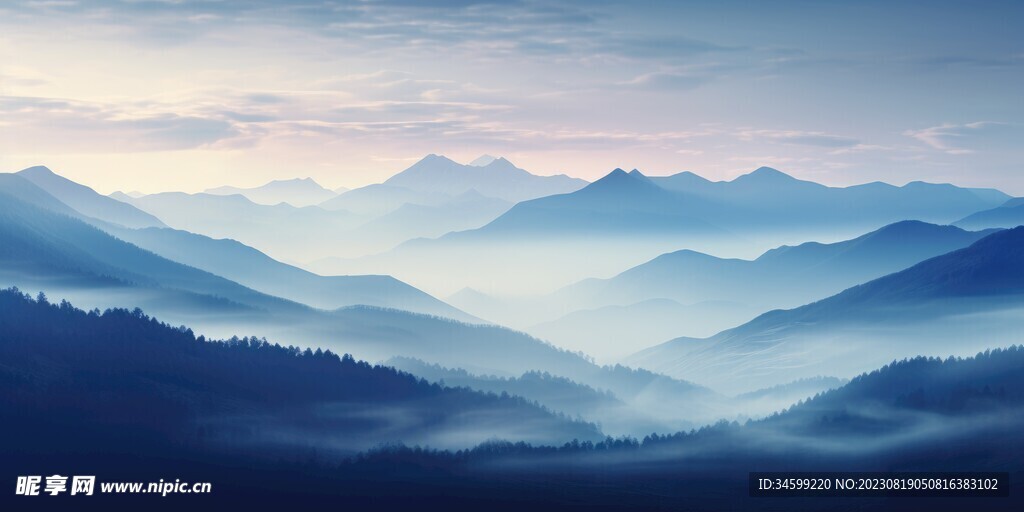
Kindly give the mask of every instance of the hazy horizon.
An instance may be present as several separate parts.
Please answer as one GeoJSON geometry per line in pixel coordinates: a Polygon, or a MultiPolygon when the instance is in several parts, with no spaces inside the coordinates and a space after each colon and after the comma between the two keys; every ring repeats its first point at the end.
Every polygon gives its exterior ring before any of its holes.
{"type": "Polygon", "coordinates": [[[1024,196],[1024,176],[1018,170],[1024,113],[1014,85],[1024,79],[1024,47],[1018,35],[1019,3],[932,2],[926,5],[892,5],[886,2],[830,3],[654,2],[639,10],[617,3],[507,1],[406,2],[170,2],[109,0],[97,2],[15,2],[0,7],[0,168],[12,171],[39,164],[100,190],[197,191],[224,184],[251,187],[277,179],[311,176],[326,187],[356,187],[381,181],[431,152],[467,162],[484,153],[502,155],[537,175],[565,174],[594,181],[618,166],[660,176],[690,170],[713,180],[730,179],[764,164],[798,177],[837,186],[881,180],[898,184],[915,180],[999,189],[1024,196]]]}
{"type": "MultiPolygon", "coordinates": [[[[344,188],[349,190],[383,182],[390,178],[403,172],[422,159],[417,159],[409,165],[395,169],[393,173],[385,175],[380,180],[355,187],[350,187],[343,185],[333,185],[309,175],[283,175],[262,181],[225,182],[196,189],[178,188],[170,188],[159,190],[143,191],[138,189],[120,188],[106,189],[85,179],[73,181],[90,187],[102,194],[141,192],[147,195],[169,192],[182,192],[190,194],[202,193],[222,187],[229,187],[242,189],[259,188],[272,182],[304,180],[312,180],[325,189],[332,190],[344,188]]],[[[761,165],[757,165],[746,169],[740,169],[734,176],[715,178],[698,170],[686,169],[661,173],[654,173],[628,166],[611,168],[593,178],[582,178],[591,182],[599,180],[617,169],[636,170],[649,177],[663,177],[683,173],[691,173],[713,182],[728,182],[766,167],[774,169],[799,180],[810,181],[834,188],[840,188],[865,184],[870,182],[833,183],[823,180],[802,177],[783,168],[761,165]]],[[[950,184],[961,187],[998,190],[1016,196],[1003,187],[995,186],[974,187],[957,182],[930,181],[926,179],[909,179],[898,181],[879,179],[872,182],[881,182],[900,187],[913,182],[922,182],[938,184],[950,184]]],[[[57,168],[41,163],[14,169],[0,170],[1,174],[13,174],[34,167],[45,167],[56,174],[69,179],[75,172],[57,168]]],[[[462,161],[440,154],[440,156],[450,159],[456,163],[469,166],[473,159],[462,161]]],[[[529,169],[524,169],[532,174],[546,176],[529,169]]],[[[522,169],[514,160],[510,162],[522,169]]],[[[573,177],[580,177],[561,173],[557,173],[573,177]]],[[[244,180],[245,176],[239,176],[239,180],[244,180]]],[[[478,156],[492,156],[487,153],[478,156]]],[[[506,158],[499,155],[495,158],[506,158]]]]}

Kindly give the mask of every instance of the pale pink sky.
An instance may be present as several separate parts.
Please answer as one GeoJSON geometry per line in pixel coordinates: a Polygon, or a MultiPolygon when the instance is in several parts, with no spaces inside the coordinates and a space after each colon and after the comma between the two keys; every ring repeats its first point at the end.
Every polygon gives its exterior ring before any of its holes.
{"type": "Polygon", "coordinates": [[[254,186],[273,179],[311,176],[327,187],[358,186],[382,180],[431,152],[467,162],[483,153],[501,155],[537,174],[565,173],[594,180],[617,166],[662,175],[690,169],[712,179],[727,179],[765,164],[799,177],[837,185],[883,180],[899,184],[916,180],[998,187],[1012,194],[1024,194],[1024,173],[1020,172],[1024,111],[1017,88],[1024,79],[1024,47],[1019,36],[1020,3],[994,4],[984,10],[956,1],[893,7],[888,1],[845,4],[653,2],[639,10],[614,2],[392,2],[104,1],[13,2],[0,5],[0,170],[13,171],[39,163],[100,190],[195,191],[223,184],[254,186]]]}

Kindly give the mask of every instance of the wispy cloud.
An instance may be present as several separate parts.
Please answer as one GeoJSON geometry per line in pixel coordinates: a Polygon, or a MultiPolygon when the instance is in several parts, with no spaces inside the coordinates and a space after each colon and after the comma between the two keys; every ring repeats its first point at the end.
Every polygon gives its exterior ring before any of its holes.
{"type": "Polygon", "coordinates": [[[674,91],[694,89],[710,82],[715,78],[712,74],[687,71],[656,71],[640,75],[630,80],[621,83],[621,85],[652,90],[674,91]]]}
{"type": "Polygon", "coordinates": [[[0,92],[10,87],[29,88],[45,85],[51,82],[52,78],[41,72],[35,69],[19,66],[11,66],[9,65],[0,67],[0,92]]]}
{"type": "Polygon", "coordinates": [[[756,129],[739,130],[737,135],[740,140],[750,141],[756,139],[765,139],[786,144],[813,146],[829,148],[851,148],[856,146],[860,143],[856,138],[816,131],[786,130],[756,129]]]}
{"type": "Polygon", "coordinates": [[[963,124],[945,123],[939,125],[917,130],[907,130],[903,134],[921,142],[932,148],[951,155],[960,155],[971,154],[975,150],[963,146],[975,138],[993,130],[1010,127],[1007,123],[990,121],[978,121],[963,124]]]}
{"type": "Polygon", "coordinates": [[[135,110],[127,106],[81,102],[59,99],[0,96],[0,113],[8,125],[16,128],[7,131],[0,145],[7,151],[23,150],[27,147],[44,148],[49,151],[63,152],[121,151],[153,151],[186,149],[206,146],[239,134],[231,122],[221,119],[142,109],[135,110]]]}
{"type": "MultiPolygon", "coordinates": [[[[1014,85],[1024,79],[1024,60],[1018,31],[1005,22],[1024,13],[1024,4],[1005,4],[989,10],[945,5],[911,32],[901,28],[919,22],[919,9],[877,2],[853,11],[831,2],[809,10],[799,2],[625,2],[565,0],[113,0],[73,1],[19,0],[0,3],[0,162],[11,167],[58,157],[73,168],[76,152],[91,155],[86,163],[107,169],[100,161],[127,152],[125,168],[167,167],[171,158],[196,169],[189,179],[212,180],[201,166],[209,158],[224,172],[263,172],[267,178],[286,178],[290,168],[320,169],[328,183],[343,171],[362,177],[344,184],[365,183],[397,170],[380,159],[441,151],[470,158],[482,153],[516,155],[530,170],[567,172],[594,179],[619,164],[667,172],[682,167],[727,176],[743,157],[753,165],[781,163],[848,183],[864,179],[955,179],[958,171],[978,185],[1001,186],[1002,181],[1024,184],[1019,171],[1022,114],[1014,85]],[[997,119],[1006,124],[967,123],[976,119],[997,119]]],[[[139,183],[116,186],[151,189],[141,174],[139,183]]]]}

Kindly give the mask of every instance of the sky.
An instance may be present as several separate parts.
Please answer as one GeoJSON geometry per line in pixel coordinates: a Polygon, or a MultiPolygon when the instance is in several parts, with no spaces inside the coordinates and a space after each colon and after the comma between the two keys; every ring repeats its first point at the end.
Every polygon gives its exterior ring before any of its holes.
{"type": "Polygon", "coordinates": [[[327,187],[355,187],[383,180],[431,152],[467,162],[482,154],[502,155],[535,174],[567,174],[593,180],[618,167],[664,176],[688,169],[711,179],[729,179],[763,165],[834,186],[881,180],[897,184],[917,180],[996,188],[1024,196],[1024,102],[1019,91],[1024,80],[1024,2],[661,1],[403,0],[362,1],[178,0],[16,0],[0,3],[0,170],[13,171],[39,163],[102,192],[182,190],[192,192],[220,185],[255,186],[273,179],[312,177],[327,187]]]}

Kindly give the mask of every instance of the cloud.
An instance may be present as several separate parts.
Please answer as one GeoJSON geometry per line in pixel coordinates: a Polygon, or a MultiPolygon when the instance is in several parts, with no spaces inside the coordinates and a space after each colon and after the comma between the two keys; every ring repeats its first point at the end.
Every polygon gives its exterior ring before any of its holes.
{"type": "Polygon", "coordinates": [[[568,1],[498,0],[415,1],[411,0],[367,1],[354,0],[344,1],[299,0],[287,2],[267,0],[169,0],[106,0],[85,3],[63,2],[18,3],[10,7],[22,16],[39,18],[73,17],[75,21],[87,20],[90,26],[104,25],[120,34],[126,34],[163,45],[175,45],[205,37],[218,41],[231,40],[230,30],[246,27],[275,27],[292,29],[306,37],[312,36],[339,43],[364,55],[403,53],[435,57],[440,50],[495,59],[512,56],[527,58],[548,58],[557,55],[587,58],[606,56],[623,59],[677,59],[710,52],[732,51],[739,48],[684,36],[673,32],[658,34],[618,29],[612,24],[609,6],[568,1]]]}
{"type": "Polygon", "coordinates": [[[685,72],[662,71],[643,74],[621,84],[626,86],[657,90],[666,90],[671,91],[695,89],[713,80],[710,75],[685,72]]]}
{"type": "Polygon", "coordinates": [[[0,69],[0,91],[4,90],[4,87],[23,87],[28,88],[46,85],[52,82],[52,78],[45,74],[35,69],[16,66],[5,66],[0,69]]]}
{"type": "Polygon", "coordinates": [[[643,35],[639,34],[621,35],[608,34],[603,38],[598,39],[597,50],[626,57],[649,58],[669,58],[714,52],[726,52],[740,50],[746,48],[735,46],[724,46],[707,41],[690,38],[679,35],[643,35]]]}
{"type": "Polygon", "coordinates": [[[198,90],[129,102],[80,101],[67,99],[23,96],[0,96],[0,124],[4,131],[0,147],[10,151],[46,151],[60,153],[142,152],[196,149],[232,149],[255,146],[272,139],[320,138],[327,142],[341,138],[351,140],[375,138],[380,142],[421,138],[424,144],[449,138],[454,134],[469,134],[478,139],[503,140],[510,132],[496,118],[515,109],[504,104],[438,99],[447,94],[436,88],[445,81],[424,81],[402,78],[388,81],[382,87],[388,90],[402,89],[401,94],[376,95],[379,83],[369,82],[366,89],[355,89],[351,92],[326,90],[274,91],[217,89],[198,90]],[[408,100],[380,99],[376,97],[408,97],[408,100]]]}
{"type": "Polygon", "coordinates": [[[677,91],[694,89],[715,81],[721,80],[737,74],[753,71],[758,71],[758,67],[747,64],[742,65],[720,60],[698,62],[677,66],[667,67],[651,72],[639,75],[628,81],[619,83],[621,85],[648,90],[677,91]]]}
{"type": "Polygon", "coordinates": [[[996,139],[1013,132],[1019,132],[1020,126],[1010,123],[990,121],[978,121],[964,124],[947,123],[918,130],[907,130],[903,134],[917,140],[934,149],[950,155],[962,155],[974,153],[975,149],[968,146],[984,143],[984,139],[996,139]]]}
{"type": "Polygon", "coordinates": [[[755,129],[740,130],[737,135],[740,140],[748,141],[760,139],[789,144],[830,148],[854,148],[860,143],[856,138],[837,135],[816,131],[755,129]]]}
{"type": "Polygon", "coordinates": [[[8,86],[25,87],[36,87],[50,83],[46,80],[38,78],[34,78],[15,76],[0,74],[0,87],[8,86]]]}
{"type": "Polygon", "coordinates": [[[894,148],[888,146],[873,144],[867,144],[859,143],[852,146],[839,148],[834,150],[829,153],[831,155],[844,155],[858,153],[877,151],[892,151],[894,148]]]}
{"type": "Polygon", "coordinates": [[[920,59],[920,62],[926,67],[939,69],[958,68],[993,69],[1009,69],[1021,66],[1024,62],[1024,54],[1012,54],[1010,55],[982,56],[960,55],[950,55],[930,57],[920,59]]]}
{"type": "Polygon", "coordinates": [[[223,119],[156,111],[134,111],[130,107],[47,98],[4,96],[0,98],[0,114],[9,128],[5,133],[3,144],[8,151],[22,150],[26,147],[45,147],[60,152],[78,151],[83,152],[100,151],[104,148],[130,152],[189,149],[206,146],[240,134],[230,122],[223,119]]]}
{"type": "Polygon", "coordinates": [[[33,0],[24,3],[26,6],[37,9],[66,8],[79,6],[79,2],[74,0],[33,0]]]}

